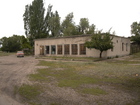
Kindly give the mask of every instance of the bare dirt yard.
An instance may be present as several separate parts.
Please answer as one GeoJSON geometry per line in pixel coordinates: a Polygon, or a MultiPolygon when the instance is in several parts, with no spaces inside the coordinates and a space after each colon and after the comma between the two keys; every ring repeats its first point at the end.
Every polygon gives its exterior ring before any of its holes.
{"type": "Polygon", "coordinates": [[[15,86],[19,86],[23,84],[28,82],[28,81],[26,76],[34,71],[35,66],[38,62],[34,57],[30,56],[28,57],[18,58],[14,55],[9,55],[11,56],[4,56],[0,57],[0,105],[23,105],[20,102],[18,98],[19,97],[14,94],[14,92],[15,86]]]}
{"type": "Polygon", "coordinates": [[[90,61],[86,61],[82,62],[76,61],[51,60],[43,58],[36,59],[32,56],[26,56],[22,58],[18,58],[14,55],[10,55],[8,56],[4,56],[0,57],[0,105],[140,105],[140,56],[118,58],[101,61],[96,62],[90,61]]]}

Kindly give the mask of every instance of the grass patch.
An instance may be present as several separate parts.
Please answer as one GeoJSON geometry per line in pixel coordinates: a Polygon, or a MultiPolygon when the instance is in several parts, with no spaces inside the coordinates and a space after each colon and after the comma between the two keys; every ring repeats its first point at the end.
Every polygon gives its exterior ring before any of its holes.
{"type": "Polygon", "coordinates": [[[136,53],[135,52],[132,56],[132,58],[136,58],[140,59],[140,52],[136,53]]]}
{"type": "Polygon", "coordinates": [[[30,80],[35,81],[47,81],[48,79],[40,73],[36,73],[38,74],[30,74],[29,76],[30,80]]]}
{"type": "Polygon", "coordinates": [[[107,92],[99,88],[85,88],[80,91],[85,94],[98,95],[106,95],[107,93],[107,92]]]}
{"type": "Polygon", "coordinates": [[[25,99],[23,100],[29,101],[38,99],[37,98],[37,96],[39,96],[41,92],[40,87],[36,85],[27,85],[26,84],[22,85],[18,90],[18,93],[25,99]]]}
{"type": "Polygon", "coordinates": [[[77,62],[59,62],[39,61],[41,62],[37,65],[40,66],[47,66],[50,68],[43,69],[39,69],[37,72],[37,74],[31,74],[30,77],[35,80],[40,81],[45,81],[50,79],[47,77],[53,77],[54,79],[58,81],[58,86],[63,87],[69,87],[76,88],[84,84],[98,84],[102,83],[117,84],[125,84],[123,83],[133,77],[133,75],[137,73],[140,74],[139,68],[140,66],[131,65],[123,64],[119,64],[115,62],[110,63],[110,62],[91,63],[77,62]],[[63,70],[59,70],[60,67],[63,70]]]}
{"type": "Polygon", "coordinates": [[[59,81],[59,82],[58,86],[63,87],[69,87],[76,88],[82,86],[80,85],[89,84],[93,84],[101,82],[97,79],[89,77],[83,76],[81,76],[77,75],[77,76],[73,78],[73,76],[72,76],[69,78],[64,79],[59,81]]]}
{"type": "MultiPolygon", "coordinates": [[[[140,65],[130,65],[133,64],[139,64],[140,62],[140,61],[135,60],[133,57],[126,60],[116,60],[114,59],[101,62],[75,62],[49,61],[45,61],[41,60],[37,66],[47,66],[47,68],[39,69],[37,70],[36,74],[33,74],[29,75],[30,79],[31,80],[36,82],[36,83],[40,82],[39,86],[42,86],[44,90],[45,89],[47,88],[47,83],[49,83],[52,85],[60,87],[66,87],[60,89],[65,89],[68,87],[72,88],[74,90],[79,93],[84,94],[96,95],[100,96],[104,95],[108,95],[111,91],[107,90],[107,93],[104,89],[104,86],[106,86],[111,89],[115,89],[115,91],[119,90],[119,92],[129,92],[130,96],[132,93],[132,95],[136,94],[136,96],[140,97],[140,89],[139,91],[140,85],[140,65]],[[100,88],[94,88],[95,85],[100,88]],[[101,90],[100,86],[103,86],[101,90]],[[46,88],[45,86],[44,84],[46,84],[46,88]]],[[[52,104],[57,105],[54,100],[52,104]]],[[[40,93],[40,89],[36,90],[33,91],[39,91],[40,93]]],[[[36,99],[35,98],[34,96],[31,100],[32,100],[36,99]]],[[[47,91],[53,91],[51,89],[47,91]]],[[[26,94],[22,96],[26,97],[26,94]]],[[[136,100],[133,101],[137,101],[137,98],[136,100]]],[[[115,94],[119,94],[115,93],[113,94],[115,94]]]]}
{"type": "Polygon", "coordinates": [[[58,86],[63,87],[69,87],[76,88],[80,86],[80,85],[87,84],[92,84],[100,82],[100,80],[99,79],[88,76],[83,75],[79,74],[79,70],[80,72],[81,70],[86,68],[87,69],[92,68],[90,67],[94,67],[94,64],[91,65],[90,63],[82,63],[82,66],[81,63],[65,62],[55,62],[39,61],[41,62],[37,65],[44,66],[49,66],[49,68],[43,69],[41,69],[37,70],[37,74],[31,74],[30,77],[35,80],[39,80],[37,81],[43,80],[45,81],[47,77],[51,77],[56,78],[54,79],[58,81],[58,86]],[[56,69],[60,68],[63,70],[58,70],[56,69]]]}

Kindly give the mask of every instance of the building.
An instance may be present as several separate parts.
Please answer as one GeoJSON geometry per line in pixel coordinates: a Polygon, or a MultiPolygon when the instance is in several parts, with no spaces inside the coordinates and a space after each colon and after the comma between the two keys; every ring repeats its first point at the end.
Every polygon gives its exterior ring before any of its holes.
{"type": "MultiPolygon", "coordinates": [[[[34,40],[35,52],[35,56],[43,55],[48,56],[69,56],[86,57],[99,57],[100,51],[95,49],[89,49],[84,46],[85,41],[89,40],[91,39],[91,35],[81,35],[77,36],[72,36],[64,37],[52,38],[48,38],[38,39],[34,40]]],[[[103,52],[102,55],[102,57],[109,57],[122,56],[129,55],[130,53],[130,39],[128,38],[116,36],[114,36],[113,41],[114,48],[103,52]]]]}

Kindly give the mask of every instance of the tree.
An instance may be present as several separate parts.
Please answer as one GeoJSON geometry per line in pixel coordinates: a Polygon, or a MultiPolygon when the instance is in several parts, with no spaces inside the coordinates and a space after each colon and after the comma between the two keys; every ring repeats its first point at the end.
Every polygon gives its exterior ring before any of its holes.
{"type": "Polygon", "coordinates": [[[80,31],[81,31],[84,35],[89,27],[89,22],[87,18],[81,18],[80,21],[79,25],[81,29],[80,31]]]}
{"type": "Polygon", "coordinates": [[[43,0],[34,0],[31,5],[26,5],[25,8],[25,13],[23,15],[24,25],[25,33],[27,37],[28,39],[29,37],[30,43],[33,47],[33,40],[38,38],[42,38],[46,37],[45,23],[44,14],[45,11],[44,6],[43,0]]]}
{"type": "Polygon", "coordinates": [[[51,37],[56,37],[60,35],[60,19],[59,15],[57,11],[54,12],[56,13],[51,12],[52,8],[52,6],[50,5],[48,6],[48,10],[47,14],[46,19],[48,22],[48,29],[51,34],[51,37]]]}
{"type": "Polygon", "coordinates": [[[132,35],[131,40],[137,43],[138,44],[140,44],[140,23],[134,22],[133,22],[131,26],[131,33],[132,35]]]}
{"type": "Polygon", "coordinates": [[[21,49],[31,49],[30,43],[29,42],[27,38],[24,37],[26,36],[21,36],[20,40],[21,44],[21,49]]]}
{"type": "Polygon", "coordinates": [[[95,28],[97,27],[93,24],[89,26],[89,31],[87,31],[87,34],[94,34],[95,32],[95,28]]]}
{"type": "Polygon", "coordinates": [[[74,22],[73,19],[74,16],[73,13],[69,13],[65,18],[62,23],[61,27],[63,35],[66,36],[75,35],[76,31],[76,27],[74,22]]]}
{"type": "Polygon", "coordinates": [[[26,48],[31,49],[31,47],[28,40],[26,40],[28,39],[23,36],[17,35],[13,35],[13,36],[6,38],[8,37],[4,37],[0,39],[1,43],[2,41],[2,46],[1,50],[3,51],[10,52],[15,52],[19,50],[22,50],[26,48]]]}
{"type": "Polygon", "coordinates": [[[14,52],[20,50],[21,50],[21,38],[20,40],[21,36],[15,35],[12,36],[7,38],[8,37],[4,37],[0,40],[2,41],[2,46],[1,50],[3,51],[10,52],[14,52]]]}
{"type": "Polygon", "coordinates": [[[93,34],[90,41],[86,41],[85,44],[86,47],[91,49],[92,48],[96,48],[94,49],[100,50],[100,58],[102,58],[102,53],[103,51],[107,51],[109,49],[113,48],[113,41],[112,43],[113,36],[111,36],[110,31],[110,29],[108,32],[104,33],[101,32],[103,31],[96,32],[98,33],[93,34]]]}

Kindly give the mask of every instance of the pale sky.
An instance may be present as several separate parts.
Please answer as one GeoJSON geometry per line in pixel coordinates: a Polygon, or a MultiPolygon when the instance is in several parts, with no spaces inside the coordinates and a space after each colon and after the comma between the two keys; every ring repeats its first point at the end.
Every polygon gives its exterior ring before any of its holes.
{"type": "MultiPolygon", "coordinates": [[[[53,5],[53,11],[57,10],[61,18],[61,21],[64,20],[65,16],[73,11],[74,15],[74,21],[78,26],[81,17],[82,18],[88,18],[90,24],[95,24],[97,29],[99,30],[103,29],[103,31],[108,31],[112,26],[112,31],[115,31],[116,35],[120,36],[124,36],[126,37],[131,36],[130,32],[131,28],[130,27],[132,23],[136,21],[139,22],[140,20],[140,0],[82,0],[44,0],[46,11],[49,4],[53,5]]],[[[12,34],[21,35],[25,35],[24,32],[24,28],[23,17],[22,17],[25,11],[25,5],[30,4],[31,4],[33,0],[2,0],[0,4],[0,38],[4,37],[4,36],[8,37],[14,35],[12,34]]]]}

